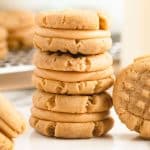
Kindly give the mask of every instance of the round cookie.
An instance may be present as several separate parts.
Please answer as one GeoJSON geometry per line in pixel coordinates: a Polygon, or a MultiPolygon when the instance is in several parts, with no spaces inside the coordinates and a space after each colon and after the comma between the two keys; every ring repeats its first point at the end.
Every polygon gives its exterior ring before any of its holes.
{"type": "Polygon", "coordinates": [[[34,25],[34,14],[32,12],[20,10],[7,10],[3,11],[0,11],[0,25],[4,27],[10,32],[12,32],[12,31],[27,27],[29,27],[33,25],[34,25]]]}
{"type": "Polygon", "coordinates": [[[103,12],[102,11],[96,12],[96,11],[78,10],[66,10],[62,11],[56,11],[42,12],[37,15],[35,21],[36,19],[36,22],[39,26],[49,28],[65,29],[82,30],[99,30],[97,29],[108,30],[110,27],[110,20],[108,16],[103,12]]]}
{"type": "Polygon", "coordinates": [[[47,110],[55,112],[72,113],[87,113],[100,112],[109,111],[109,110],[112,106],[112,100],[109,94],[105,93],[97,94],[99,95],[85,96],[76,96],[60,95],[48,93],[41,91],[40,92],[39,90],[35,92],[32,99],[34,107],[41,109],[47,110]]]}
{"type": "Polygon", "coordinates": [[[10,35],[9,33],[8,42],[8,46],[10,50],[15,50],[19,49],[23,48],[21,49],[26,49],[33,48],[33,41],[34,29],[36,28],[32,27],[28,27],[30,28],[26,28],[19,30],[16,31],[11,33],[10,35]]]}
{"type": "Polygon", "coordinates": [[[60,122],[81,122],[79,123],[83,122],[98,121],[105,119],[109,114],[109,112],[108,111],[97,113],[88,113],[78,114],[64,113],[54,112],[46,110],[35,108],[37,107],[33,107],[31,113],[32,111],[32,116],[33,116],[40,119],[52,121],[57,122],[57,121],[60,122]]]}
{"type": "Polygon", "coordinates": [[[37,76],[47,79],[60,81],[69,82],[73,82],[86,81],[90,81],[104,79],[113,75],[113,70],[112,66],[106,69],[101,71],[89,72],[71,72],[55,71],[49,70],[37,68],[34,71],[34,72],[37,76]]]}
{"type": "Polygon", "coordinates": [[[15,109],[5,98],[0,95],[0,131],[2,131],[7,136],[11,138],[15,137],[20,134],[23,133],[26,128],[26,124],[25,121],[21,115],[19,114],[18,113],[15,109]]]}
{"type": "Polygon", "coordinates": [[[13,141],[11,140],[2,133],[0,131],[0,150],[13,150],[13,141]]]}
{"type": "Polygon", "coordinates": [[[112,47],[112,39],[110,37],[89,39],[85,39],[81,40],[60,38],[46,37],[40,36],[36,34],[35,33],[33,40],[34,46],[42,51],[46,51],[57,52],[58,50],[64,53],[69,52],[73,54],[78,54],[78,53],[86,55],[92,55],[99,54],[103,53],[108,50],[112,47]]]}
{"type": "Polygon", "coordinates": [[[37,27],[35,31],[35,35],[36,34],[43,37],[56,38],[70,39],[79,40],[91,39],[100,38],[110,38],[111,34],[111,32],[107,30],[108,31],[102,30],[65,30],[51,29],[39,27],[37,27]]]}
{"type": "Polygon", "coordinates": [[[115,79],[114,75],[108,77],[104,79],[92,81],[88,81],[72,82],[67,82],[52,80],[42,78],[37,76],[38,75],[33,74],[32,79],[33,83],[37,89],[44,90],[46,92],[54,93],[59,94],[66,94],[87,95],[96,94],[102,92],[106,90],[113,85],[115,79]]]}
{"type": "Polygon", "coordinates": [[[113,100],[114,106],[122,122],[126,124],[127,127],[131,130],[133,130],[139,132],[141,137],[150,139],[150,57],[147,56],[136,59],[133,64],[130,65],[119,74],[116,81],[113,92],[113,100]]]}
{"type": "Polygon", "coordinates": [[[97,137],[99,137],[107,133],[113,126],[114,122],[112,118],[107,118],[101,121],[92,122],[82,123],[72,123],[66,122],[68,123],[57,122],[42,120],[36,118],[32,116],[30,118],[30,125],[34,128],[40,133],[43,135],[51,137],[66,138],[90,138],[94,136],[97,137]]]}
{"type": "Polygon", "coordinates": [[[75,56],[70,54],[54,53],[44,52],[37,51],[34,56],[33,59],[33,64],[39,68],[52,70],[59,71],[68,71],[85,72],[90,72],[94,71],[103,70],[111,66],[113,62],[112,56],[108,53],[101,54],[97,55],[87,56],[79,55],[75,56]]]}

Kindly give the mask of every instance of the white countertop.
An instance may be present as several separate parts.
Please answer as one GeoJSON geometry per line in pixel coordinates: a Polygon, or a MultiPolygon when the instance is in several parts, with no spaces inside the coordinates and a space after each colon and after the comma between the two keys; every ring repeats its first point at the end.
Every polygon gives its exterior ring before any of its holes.
{"type": "MultiPolygon", "coordinates": [[[[19,137],[15,140],[15,150],[51,150],[49,149],[56,150],[107,150],[150,150],[150,141],[143,140],[134,132],[129,131],[118,119],[118,118],[113,110],[112,115],[115,120],[115,125],[113,129],[105,136],[104,137],[88,139],[84,140],[66,140],[62,139],[48,138],[41,135],[35,132],[34,130],[29,127],[29,130],[23,135],[19,137]]],[[[30,113],[31,103],[31,99],[33,91],[31,90],[24,90],[22,91],[15,91],[3,92],[6,97],[14,103],[17,107],[25,116],[28,120],[30,113]]]]}

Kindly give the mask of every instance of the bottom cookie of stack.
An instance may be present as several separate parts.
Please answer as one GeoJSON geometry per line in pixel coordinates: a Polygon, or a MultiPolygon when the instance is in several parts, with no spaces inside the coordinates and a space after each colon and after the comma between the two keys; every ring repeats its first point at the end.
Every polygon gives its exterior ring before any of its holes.
{"type": "Polygon", "coordinates": [[[113,126],[114,122],[112,118],[110,117],[107,118],[103,120],[97,121],[86,122],[78,123],[60,122],[49,121],[36,118],[36,117],[31,116],[30,121],[31,126],[36,129],[39,133],[46,136],[62,138],[90,138],[94,136],[97,137],[101,136],[107,133],[113,126]]]}
{"type": "Polygon", "coordinates": [[[95,94],[90,96],[86,95],[64,95],[48,93],[45,92],[40,90],[38,90],[34,93],[33,97],[32,102],[33,100],[33,106],[31,114],[30,121],[31,126],[40,133],[46,136],[56,137],[61,138],[90,138],[96,136],[96,137],[101,136],[107,133],[113,126],[113,120],[109,115],[109,111],[112,106],[112,101],[111,97],[108,93],[104,92],[99,94],[95,94]]]}

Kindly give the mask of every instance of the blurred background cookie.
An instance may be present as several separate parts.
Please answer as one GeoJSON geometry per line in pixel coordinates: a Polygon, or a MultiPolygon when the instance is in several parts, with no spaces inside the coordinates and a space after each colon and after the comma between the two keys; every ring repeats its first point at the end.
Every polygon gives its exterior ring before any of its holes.
{"type": "Polygon", "coordinates": [[[33,47],[32,40],[34,32],[34,15],[33,13],[29,11],[19,10],[2,10],[4,11],[0,11],[0,25],[4,27],[8,32],[8,46],[10,50],[27,49],[29,49],[33,47]]]}

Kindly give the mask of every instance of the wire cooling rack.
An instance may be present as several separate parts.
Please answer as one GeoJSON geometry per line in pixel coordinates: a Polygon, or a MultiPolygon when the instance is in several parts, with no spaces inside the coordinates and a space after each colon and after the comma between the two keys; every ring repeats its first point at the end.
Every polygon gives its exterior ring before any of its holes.
{"type": "Polygon", "coordinates": [[[0,60],[0,75],[2,74],[17,73],[22,72],[31,71],[35,68],[34,67],[32,64],[32,58],[34,50],[34,49],[30,50],[25,50],[13,51],[9,52],[9,53],[6,59],[4,60],[0,60]]]}

